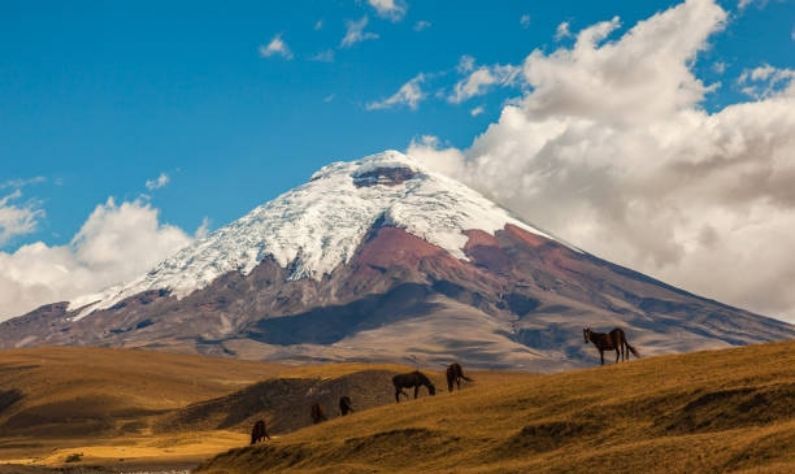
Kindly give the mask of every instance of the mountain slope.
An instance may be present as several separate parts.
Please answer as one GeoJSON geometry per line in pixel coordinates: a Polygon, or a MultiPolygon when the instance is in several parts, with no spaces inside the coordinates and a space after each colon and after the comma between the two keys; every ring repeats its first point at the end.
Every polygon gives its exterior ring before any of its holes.
{"type": "Polygon", "coordinates": [[[270,360],[369,361],[417,361],[424,364],[440,364],[456,359],[479,367],[554,370],[594,363],[596,353],[582,342],[581,329],[586,326],[607,330],[621,325],[644,354],[686,351],[792,338],[795,331],[790,325],[705,299],[593,256],[519,220],[469,188],[424,168],[418,161],[396,152],[387,152],[355,162],[329,164],[304,184],[177,253],[137,280],[73,302],[49,305],[0,325],[0,347],[58,344],[142,347],[270,360]]]}
{"type": "Polygon", "coordinates": [[[795,343],[785,343],[653,358],[616,366],[500,380],[484,380],[475,374],[476,381],[460,392],[384,406],[300,430],[258,447],[241,447],[220,455],[197,470],[203,473],[311,472],[393,472],[410,468],[417,472],[567,472],[649,472],[672,473],[713,472],[792,472],[795,467],[795,412],[791,408],[795,398],[795,343]]]}

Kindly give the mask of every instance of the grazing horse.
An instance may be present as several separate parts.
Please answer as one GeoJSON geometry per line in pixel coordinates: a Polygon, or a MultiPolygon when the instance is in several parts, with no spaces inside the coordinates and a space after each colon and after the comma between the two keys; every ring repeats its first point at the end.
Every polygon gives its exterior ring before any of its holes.
{"type": "Polygon", "coordinates": [[[341,416],[345,416],[350,413],[353,413],[354,411],[350,397],[346,396],[342,396],[339,401],[339,407],[341,416]]]}
{"type": "Polygon", "coordinates": [[[267,438],[269,440],[271,439],[266,430],[266,425],[264,420],[258,420],[254,425],[252,429],[251,436],[251,446],[267,438]]]}
{"type": "Polygon", "coordinates": [[[616,350],[616,363],[618,363],[620,358],[623,360],[629,360],[630,351],[635,357],[640,358],[639,354],[633,346],[628,343],[626,336],[623,330],[619,328],[614,329],[608,333],[600,333],[592,331],[590,328],[584,328],[583,332],[585,343],[591,342],[596,346],[600,353],[601,365],[604,365],[604,351],[611,350],[616,350]]]}
{"type": "Polygon", "coordinates": [[[418,396],[420,386],[425,386],[431,396],[435,395],[436,390],[435,387],[428,377],[419,371],[413,371],[413,372],[395,375],[392,380],[395,388],[395,400],[399,403],[400,398],[398,397],[402,394],[408,398],[408,395],[401,389],[406,388],[414,388],[414,398],[416,399],[418,396]]]}
{"type": "Polygon", "coordinates": [[[446,376],[448,388],[448,392],[452,392],[454,388],[454,384],[456,384],[458,389],[461,390],[461,379],[466,380],[464,381],[472,382],[473,380],[463,374],[463,370],[461,365],[457,362],[452,364],[447,368],[446,372],[446,376]]]}
{"type": "Polygon", "coordinates": [[[311,407],[310,414],[313,424],[317,424],[323,422],[327,420],[327,418],[321,407],[319,403],[315,402],[311,407]]]}

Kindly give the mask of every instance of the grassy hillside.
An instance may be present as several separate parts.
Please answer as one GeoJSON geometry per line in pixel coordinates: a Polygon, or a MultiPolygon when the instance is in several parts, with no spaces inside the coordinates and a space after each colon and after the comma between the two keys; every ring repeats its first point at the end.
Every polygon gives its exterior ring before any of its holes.
{"type": "Polygon", "coordinates": [[[795,343],[781,343],[737,349],[653,358],[615,366],[550,375],[522,376],[477,373],[477,382],[462,392],[377,408],[300,430],[262,446],[232,450],[204,464],[201,473],[251,473],[269,469],[311,472],[384,472],[410,468],[417,472],[661,472],[795,472],[795,343]]]}
{"type": "MultiPolygon", "coordinates": [[[[316,365],[296,367],[139,351],[74,348],[51,348],[0,352],[0,472],[26,472],[7,463],[44,466],[101,466],[88,472],[107,472],[107,468],[145,471],[192,467],[203,461],[202,473],[249,473],[270,470],[304,472],[388,472],[398,470],[437,472],[795,472],[795,343],[783,343],[728,350],[644,359],[625,364],[548,375],[502,372],[471,372],[475,381],[453,395],[442,389],[437,396],[393,404],[388,374],[406,367],[359,364],[316,365]],[[334,400],[345,391],[362,411],[308,428],[308,403],[319,400],[334,417],[334,400]],[[245,447],[251,422],[262,415],[269,420],[275,440],[253,448],[245,447]],[[76,462],[66,463],[67,457],[82,454],[76,462]]],[[[428,371],[439,387],[443,387],[441,372],[428,371]]]]}
{"type": "Polygon", "coordinates": [[[149,436],[151,423],[161,415],[194,402],[224,395],[286,370],[284,366],[143,351],[84,348],[41,348],[0,352],[0,463],[17,462],[53,465],[63,463],[70,454],[83,453],[86,458],[158,459],[165,458],[191,463],[224,449],[238,445],[244,437],[234,433],[214,433],[207,441],[183,434],[156,439],[149,436]],[[181,445],[185,449],[171,449],[167,444],[181,445]]]}
{"type": "MultiPolygon", "coordinates": [[[[70,466],[91,464],[127,466],[131,468],[189,467],[219,452],[247,443],[251,419],[262,416],[272,420],[281,416],[283,427],[271,426],[276,432],[292,430],[310,424],[305,391],[315,388],[329,395],[320,399],[331,413],[333,390],[364,392],[355,383],[367,380],[368,369],[379,369],[378,373],[404,368],[355,364],[291,366],[137,350],[53,347],[46,348],[0,351],[0,472],[12,472],[20,467],[8,468],[2,464],[62,465],[70,455],[82,454],[81,461],[70,466]],[[286,393],[271,389],[286,385],[304,389],[286,393]]],[[[375,385],[371,399],[359,397],[362,408],[390,401],[375,385]]]]}

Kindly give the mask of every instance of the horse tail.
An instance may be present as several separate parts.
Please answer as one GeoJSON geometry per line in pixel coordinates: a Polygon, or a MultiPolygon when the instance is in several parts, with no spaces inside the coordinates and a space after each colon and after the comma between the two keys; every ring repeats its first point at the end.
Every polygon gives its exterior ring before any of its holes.
{"type": "Polygon", "coordinates": [[[459,376],[463,379],[468,382],[473,382],[473,379],[470,378],[465,375],[464,374],[462,368],[459,372],[459,376]]]}
{"type": "Polygon", "coordinates": [[[636,358],[640,358],[640,356],[637,350],[625,340],[625,342],[624,342],[626,346],[630,351],[636,358]]]}

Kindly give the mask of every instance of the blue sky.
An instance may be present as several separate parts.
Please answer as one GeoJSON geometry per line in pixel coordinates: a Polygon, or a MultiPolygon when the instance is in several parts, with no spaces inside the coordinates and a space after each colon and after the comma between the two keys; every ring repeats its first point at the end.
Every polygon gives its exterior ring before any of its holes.
{"type": "MultiPolygon", "coordinates": [[[[549,52],[572,39],[555,40],[557,26],[568,21],[573,32],[618,14],[623,22],[619,34],[638,21],[675,3],[667,1],[555,1],[447,2],[411,1],[400,19],[384,17],[365,1],[283,2],[85,2],[6,1],[0,7],[0,182],[44,176],[43,182],[23,187],[19,202],[34,201],[46,214],[31,233],[10,239],[3,250],[12,251],[24,243],[41,240],[49,244],[68,243],[95,206],[113,195],[121,202],[148,193],[162,220],[191,231],[207,216],[216,228],[303,181],[317,168],[330,161],[352,159],[388,148],[404,149],[413,138],[430,133],[457,147],[466,147],[498,117],[503,101],[521,94],[518,87],[502,87],[459,104],[433,96],[439,91],[446,95],[462,75],[455,70],[462,55],[472,55],[478,64],[519,64],[534,48],[549,52]],[[369,111],[366,104],[386,98],[419,73],[428,74],[427,97],[415,110],[405,106],[369,111]],[[367,16],[366,30],[379,36],[341,49],[347,23],[367,16]],[[279,34],[293,54],[290,60],[278,54],[265,58],[258,52],[279,34]],[[168,173],[170,184],[149,193],[146,181],[168,173]],[[314,61],[310,58],[326,50],[333,50],[333,62],[314,61]],[[483,107],[483,114],[471,116],[475,107],[483,107]],[[430,25],[417,32],[420,21],[430,25]]],[[[694,70],[707,83],[721,81],[721,87],[707,97],[705,108],[721,107],[743,98],[734,82],[742,70],[765,63],[792,68],[794,2],[753,3],[739,12],[736,2],[720,2],[731,14],[728,27],[711,38],[712,48],[700,56],[694,70]],[[716,72],[715,63],[725,63],[725,72],[716,72]]]]}

